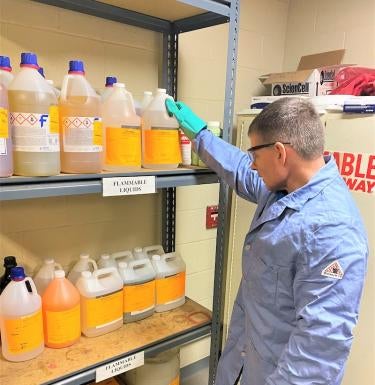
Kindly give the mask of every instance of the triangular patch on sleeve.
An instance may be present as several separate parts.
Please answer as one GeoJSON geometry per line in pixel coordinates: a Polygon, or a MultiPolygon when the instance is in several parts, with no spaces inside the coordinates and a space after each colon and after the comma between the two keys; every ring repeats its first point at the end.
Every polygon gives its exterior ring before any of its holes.
{"type": "Polygon", "coordinates": [[[331,263],[325,268],[323,270],[321,274],[322,275],[328,277],[339,279],[342,279],[344,275],[344,272],[341,266],[337,260],[331,263]]]}

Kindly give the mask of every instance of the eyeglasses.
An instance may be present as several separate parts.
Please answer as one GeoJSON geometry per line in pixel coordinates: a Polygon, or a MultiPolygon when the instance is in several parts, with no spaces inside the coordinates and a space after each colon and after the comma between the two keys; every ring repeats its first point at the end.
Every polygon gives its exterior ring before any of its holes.
{"type": "MultiPolygon", "coordinates": [[[[256,151],[260,149],[269,147],[274,146],[274,145],[279,142],[275,142],[271,143],[270,143],[258,145],[251,147],[247,150],[248,154],[251,155],[256,151]]],[[[291,142],[280,142],[281,143],[285,145],[289,144],[290,146],[291,142]]]]}

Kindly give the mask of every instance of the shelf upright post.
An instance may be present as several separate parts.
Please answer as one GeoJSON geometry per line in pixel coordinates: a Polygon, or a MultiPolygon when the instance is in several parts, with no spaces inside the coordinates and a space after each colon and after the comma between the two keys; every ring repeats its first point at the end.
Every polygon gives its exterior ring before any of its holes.
{"type": "MultiPolygon", "coordinates": [[[[171,27],[169,32],[163,33],[163,47],[162,70],[162,83],[168,94],[173,96],[176,101],[177,95],[177,79],[178,57],[178,35],[175,31],[173,23],[171,23],[171,27]]],[[[165,252],[171,252],[175,250],[176,217],[176,187],[162,189],[162,244],[165,252]]]]}
{"type": "MultiPolygon", "coordinates": [[[[219,210],[216,249],[215,264],[215,271],[213,297],[211,340],[209,375],[209,385],[213,385],[215,381],[216,372],[223,341],[223,327],[222,323],[224,314],[226,269],[228,251],[229,235],[229,227],[231,203],[231,193],[228,186],[220,181],[219,204],[219,210]]],[[[223,127],[223,139],[230,143],[232,135],[234,103],[235,91],[235,82],[237,59],[238,33],[239,23],[239,12],[240,0],[232,0],[230,3],[230,13],[226,78],[223,127]]]]}

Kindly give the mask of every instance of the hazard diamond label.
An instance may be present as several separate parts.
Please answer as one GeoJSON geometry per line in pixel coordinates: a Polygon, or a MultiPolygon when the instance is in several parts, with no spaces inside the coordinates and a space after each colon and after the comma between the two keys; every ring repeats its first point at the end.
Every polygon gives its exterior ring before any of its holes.
{"type": "Polygon", "coordinates": [[[344,272],[341,266],[337,260],[328,265],[326,268],[324,268],[321,274],[322,275],[328,277],[339,279],[342,279],[344,275],[344,272]]]}

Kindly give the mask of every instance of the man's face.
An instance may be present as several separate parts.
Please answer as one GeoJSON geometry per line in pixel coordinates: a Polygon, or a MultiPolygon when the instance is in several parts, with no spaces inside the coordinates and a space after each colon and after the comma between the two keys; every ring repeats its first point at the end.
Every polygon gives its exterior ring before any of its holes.
{"type": "MultiPolygon", "coordinates": [[[[269,146],[257,149],[251,152],[253,159],[251,166],[252,169],[257,171],[259,175],[263,180],[265,184],[270,191],[277,191],[285,188],[284,181],[285,183],[285,168],[280,160],[280,153],[276,145],[271,145],[269,146]]],[[[262,137],[254,133],[249,136],[251,147],[268,144],[262,137]]]]}

